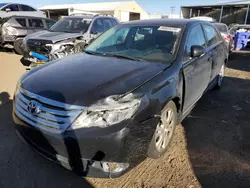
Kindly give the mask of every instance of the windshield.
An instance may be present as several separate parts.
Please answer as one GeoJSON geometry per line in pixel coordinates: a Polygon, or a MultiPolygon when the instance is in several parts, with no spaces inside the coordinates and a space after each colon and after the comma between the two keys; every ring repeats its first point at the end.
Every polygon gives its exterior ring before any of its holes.
{"type": "Polygon", "coordinates": [[[60,20],[53,25],[50,29],[50,31],[57,32],[61,32],[78,33],[83,32],[83,33],[87,31],[90,24],[92,20],[93,19],[81,18],[75,18],[71,17],[73,18],[65,18],[60,20]]]}
{"type": "Polygon", "coordinates": [[[138,60],[138,59],[146,61],[167,63],[173,61],[178,39],[181,32],[181,28],[172,27],[164,26],[131,26],[121,25],[113,28],[109,30],[99,37],[92,43],[86,48],[85,53],[93,53],[101,55],[110,56],[124,57],[138,60]]]}
{"type": "Polygon", "coordinates": [[[7,4],[8,3],[0,3],[0,8],[1,8],[7,4]]]}
{"type": "Polygon", "coordinates": [[[216,28],[221,32],[223,33],[227,33],[228,31],[227,26],[223,24],[215,24],[216,28]]]}

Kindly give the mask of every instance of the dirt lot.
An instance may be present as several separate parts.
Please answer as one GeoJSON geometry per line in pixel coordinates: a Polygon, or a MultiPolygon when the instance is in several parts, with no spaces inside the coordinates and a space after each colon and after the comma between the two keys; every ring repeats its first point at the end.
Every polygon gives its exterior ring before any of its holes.
{"type": "Polygon", "coordinates": [[[14,54],[0,53],[0,170],[0,188],[9,187],[58,187],[62,188],[67,187],[116,187],[183,187],[191,188],[202,187],[250,187],[250,90],[250,53],[237,53],[233,54],[227,68],[223,88],[219,91],[211,91],[202,98],[188,118],[178,127],[173,141],[167,153],[162,159],[156,160],[147,159],[131,171],[120,178],[111,180],[105,179],[81,178],[32,152],[28,146],[20,142],[15,133],[11,117],[11,109],[12,111],[11,99],[17,80],[25,70],[19,62],[20,57],[14,54]]]}

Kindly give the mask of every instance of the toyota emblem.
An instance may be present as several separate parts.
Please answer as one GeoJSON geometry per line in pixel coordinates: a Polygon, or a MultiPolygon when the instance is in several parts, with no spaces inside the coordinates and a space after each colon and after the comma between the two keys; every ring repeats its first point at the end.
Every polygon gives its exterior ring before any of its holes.
{"type": "Polygon", "coordinates": [[[30,101],[28,104],[27,108],[28,109],[26,110],[32,114],[39,114],[41,112],[40,108],[34,101],[30,101]]]}

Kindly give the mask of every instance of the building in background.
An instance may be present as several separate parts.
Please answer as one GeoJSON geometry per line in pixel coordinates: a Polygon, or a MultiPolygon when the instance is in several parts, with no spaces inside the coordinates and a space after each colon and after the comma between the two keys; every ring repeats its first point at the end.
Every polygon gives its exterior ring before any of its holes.
{"type": "Polygon", "coordinates": [[[48,17],[57,20],[64,16],[66,16],[74,14],[96,14],[111,15],[116,17],[122,22],[123,22],[148,18],[148,13],[140,7],[140,6],[137,2],[133,1],[125,1],[123,2],[111,2],[95,3],[73,4],[51,5],[46,6],[39,8],[41,10],[46,12],[48,17]]]}
{"type": "Polygon", "coordinates": [[[228,25],[233,24],[250,24],[249,11],[250,5],[250,1],[235,1],[231,2],[228,2],[211,5],[207,5],[187,6],[183,6],[181,7],[182,13],[184,18],[188,18],[200,16],[205,16],[214,18],[217,22],[220,22],[228,24],[228,25]]]}

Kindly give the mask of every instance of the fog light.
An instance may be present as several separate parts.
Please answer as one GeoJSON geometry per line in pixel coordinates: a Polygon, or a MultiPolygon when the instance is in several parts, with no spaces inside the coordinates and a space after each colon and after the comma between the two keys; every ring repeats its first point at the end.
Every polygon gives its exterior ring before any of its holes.
{"type": "Polygon", "coordinates": [[[117,173],[121,172],[125,170],[129,167],[129,164],[127,163],[115,163],[105,162],[100,163],[102,164],[102,167],[104,172],[117,173]]]}

